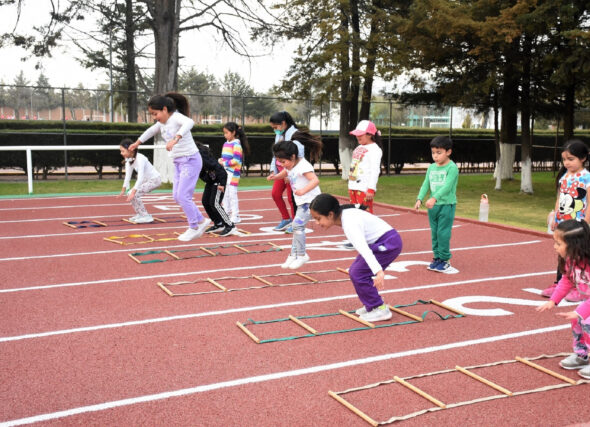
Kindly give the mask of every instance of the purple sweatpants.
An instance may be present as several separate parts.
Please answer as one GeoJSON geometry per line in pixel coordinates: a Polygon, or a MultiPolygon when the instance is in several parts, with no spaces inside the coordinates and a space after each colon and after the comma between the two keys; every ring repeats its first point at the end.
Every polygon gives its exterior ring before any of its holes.
{"type": "MultiPolygon", "coordinates": [[[[367,312],[383,304],[383,300],[379,294],[377,288],[374,286],[372,278],[373,274],[370,268],[362,256],[359,254],[352,264],[349,269],[349,275],[360,300],[365,307],[367,312]]],[[[401,252],[402,248],[402,241],[397,231],[392,229],[383,235],[374,243],[369,245],[370,248],[384,271],[398,256],[401,252]]]]}
{"type": "Polygon", "coordinates": [[[173,181],[173,196],[175,201],[180,205],[186,216],[188,221],[189,227],[193,228],[197,228],[199,223],[203,221],[203,217],[193,200],[193,196],[195,188],[202,166],[202,159],[200,153],[196,153],[192,155],[174,158],[173,161],[175,167],[175,171],[173,181]]]}

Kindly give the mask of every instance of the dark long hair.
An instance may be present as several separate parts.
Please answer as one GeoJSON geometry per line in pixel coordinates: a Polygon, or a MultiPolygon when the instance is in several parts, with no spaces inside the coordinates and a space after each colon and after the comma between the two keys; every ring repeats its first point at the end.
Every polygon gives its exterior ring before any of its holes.
{"type": "MultiPolygon", "coordinates": [[[[334,213],[334,220],[340,217],[343,209],[357,208],[352,204],[346,204],[340,205],[338,199],[332,195],[327,193],[322,193],[315,197],[310,204],[309,209],[314,211],[323,216],[329,216],[330,211],[334,213]]],[[[364,210],[362,206],[359,208],[364,210]]],[[[364,208],[366,209],[366,205],[364,208]]]]}
{"type": "Polygon", "coordinates": [[[305,152],[309,154],[309,159],[313,162],[318,161],[320,157],[322,152],[323,144],[319,136],[312,135],[305,131],[301,131],[297,130],[291,137],[291,141],[297,141],[302,144],[305,148],[305,152]]]}
{"type": "Polygon", "coordinates": [[[240,140],[240,144],[242,147],[242,151],[245,156],[250,154],[250,149],[247,137],[242,127],[237,124],[238,123],[232,122],[228,122],[222,127],[229,131],[235,133],[235,136],[240,140]]]}
{"type": "Polygon", "coordinates": [[[148,101],[148,107],[154,110],[163,110],[164,107],[166,107],[169,113],[173,113],[174,111],[178,111],[182,114],[186,116],[190,116],[190,109],[188,99],[184,95],[174,92],[169,92],[164,95],[155,95],[151,97],[148,101]]]}
{"type": "MultiPolygon", "coordinates": [[[[564,143],[562,148],[562,152],[568,152],[582,161],[583,166],[588,162],[589,156],[589,150],[586,144],[582,141],[578,139],[570,139],[564,143]]],[[[556,188],[559,190],[560,183],[559,182],[561,178],[567,171],[563,163],[556,177],[556,188]]]]}
{"type": "MultiPolygon", "coordinates": [[[[134,162],[137,154],[137,150],[129,150],[129,147],[135,142],[129,138],[126,138],[122,140],[121,139],[120,146],[132,152],[133,153],[131,164],[134,162]]],[[[123,159],[123,164],[125,163],[125,159],[123,159]]]]}
{"type": "MultiPolygon", "coordinates": [[[[585,266],[590,268],[590,226],[585,221],[567,220],[558,224],[555,231],[562,239],[567,246],[565,259],[559,256],[559,269],[565,275],[574,283],[574,272],[572,267],[575,265],[580,266],[585,266]],[[571,267],[569,271],[565,271],[567,267],[571,267]]],[[[588,280],[588,271],[585,269],[581,272],[583,280],[588,280]]]]}
{"type": "Polygon", "coordinates": [[[270,123],[278,125],[282,124],[283,120],[286,124],[288,129],[292,126],[297,127],[294,120],[290,114],[286,111],[280,111],[282,112],[277,112],[273,114],[270,118],[270,123]]]}

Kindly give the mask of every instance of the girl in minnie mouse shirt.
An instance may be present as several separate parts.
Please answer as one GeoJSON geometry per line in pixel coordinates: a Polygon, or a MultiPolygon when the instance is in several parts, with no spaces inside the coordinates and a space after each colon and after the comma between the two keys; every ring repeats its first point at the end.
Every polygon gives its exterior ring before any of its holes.
{"type": "MultiPolygon", "coordinates": [[[[584,167],[588,160],[589,151],[587,145],[582,141],[577,139],[567,140],[562,149],[562,159],[563,165],[557,176],[558,194],[555,209],[555,217],[550,229],[555,230],[558,224],[564,221],[574,219],[572,220],[583,221],[590,223],[590,210],[588,207],[588,191],[590,191],[590,172],[584,167]]],[[[554,284],[543,291],[542,296],[547,297],[551,296],[561,278],[561,271],[558,269],[556,280],[554,284]]],[[[584,299],[575,288],[565,297],[566,301],[574,302],[578,302],[584,299]]]]}

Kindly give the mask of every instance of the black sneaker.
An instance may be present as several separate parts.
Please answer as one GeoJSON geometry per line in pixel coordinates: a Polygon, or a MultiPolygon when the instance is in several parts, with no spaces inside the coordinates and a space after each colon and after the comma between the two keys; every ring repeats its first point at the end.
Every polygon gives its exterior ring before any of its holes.
{"type": "Polygon", "coordinates": [[[211,233],[222,230],[225,228],[223,224],[219,224],[219,225],[216,224],[209,227],[204,231],[207,233],[211,233]]]}
{"type": "Polygon", "coordinates": [[[237,230],[235,226],[231,227],[227,226],[219,233],[219,236],[226,236],[233,235],[237,235],[237,230]]]}

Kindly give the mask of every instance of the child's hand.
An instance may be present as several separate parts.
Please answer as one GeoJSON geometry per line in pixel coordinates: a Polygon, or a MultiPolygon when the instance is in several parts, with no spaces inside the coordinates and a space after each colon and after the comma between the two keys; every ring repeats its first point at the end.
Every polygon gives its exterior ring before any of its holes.
{"type": "Polygon", "coordinates": [[[542,312],[546,310],[551,309],[555,307],[555,304],[552,300],[548,301],[542,305],[537,307],[535,310],[538,312],[542,312]]]}
{"type": "Polygon", "coordinates": [[[564,312],[556,313],[556,315],[564,318],[567,320],[574,320],[578,319],[579,315],[574,311],[570,311],[572,312],[564,312]]]}
{"type": "Polygon", "coordinates": [[[224,192],[225,190],[225,186],[219,185],[218,186],[219,191],[220,191],[224,192]]]}
{"type": "Polygon", "coordinates": [[[298,196],[302,196],[306,193],[302,190],[304,189],[298,189],[294,191],[293,194],[298,196]]]}
{"type": "Polygon", "coordinates": [[[417,200],[414,206],[415,211],[416,210],[420,210],[419,209],[421,206],[422,202],[421,200],[417,200]]]}
{"type": "Polygon", "coordinates": [[[171,151],[173,148],[177,141],[177,139],[172,139],[166,143],[166,149],[167,151],[171,151]]]}
{"type": "Polygon", "coordinates": [[[126,188],[123,188],[119,194],[118,197],[121,197],[125,195],[126,188]]]}
{"type": "Polygon", "coordinates": [[[224,165],[224,162],[222,158],[220,158],[219,157],[218,162],[220,165],[224,165]]]}
{"type": "Polygon", "coordinates": [[[274,172],[271,172],[269,176],[267,176],[267,180],[274,180],[275,174],[274,172]]]}
{"type": "Polygon", "coordinates": [[[374,280],[373,278],[374,286],[379,290],[383,290],[384,288],[384,274],[383,270],[380,270],[375,276],[374,280]]]}
{"type": "Polygon", "coordinates": [[[428,209],[432,209],[434,206],[436,202],[436,199],[432,197],[426,201],[425,205],[428,209]]]}
{"type": "Polygon", "coordinates": [[[135,197],[136,191],[135,189],[132,189],[127,196],[127,201],[130,201],[135,197]]]}
{"type": "Polygon", "coordinates": [[[132,150],[136,150],[141,143],[142,142],[138,140],[129,146],[129,150],[134,151],[132,150]]]}

